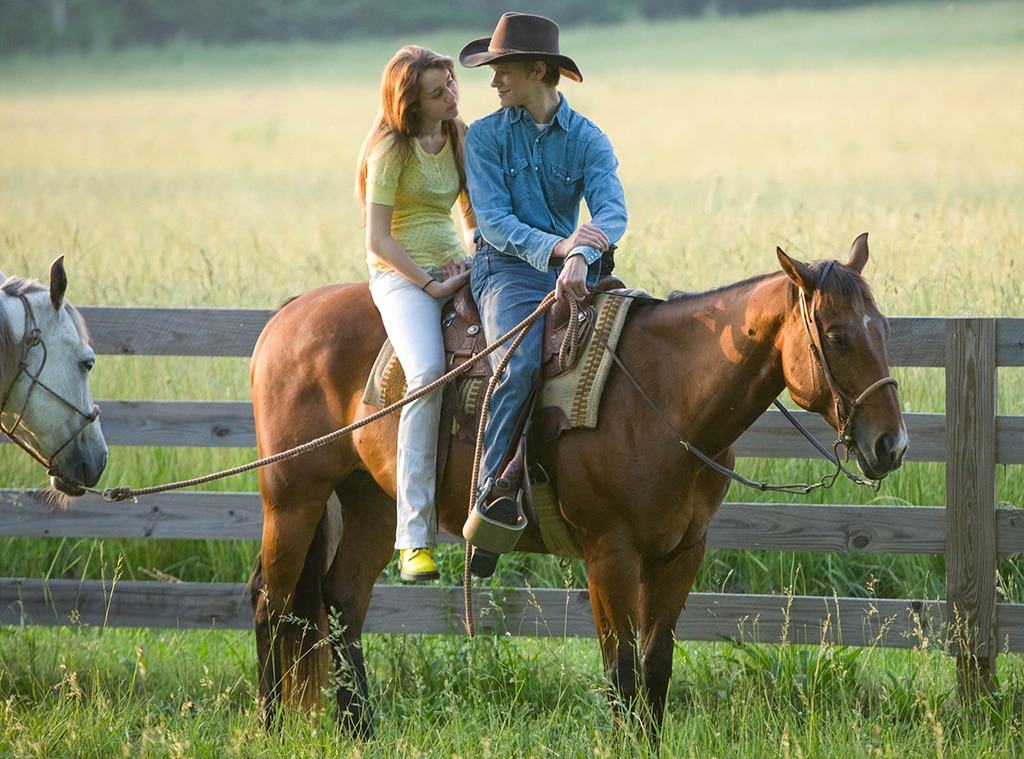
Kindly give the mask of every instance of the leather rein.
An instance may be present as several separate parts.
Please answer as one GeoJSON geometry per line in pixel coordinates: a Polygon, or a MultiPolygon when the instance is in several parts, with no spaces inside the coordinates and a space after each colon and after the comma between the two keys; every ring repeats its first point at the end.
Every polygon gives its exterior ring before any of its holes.
{"type": "MultiPolygon", "coordinates": [[[[837,437],[830,452],[815,438],[777,398],[772,401],[791,424],[824,456],[837,468],[825,475],[817,482],[809,484],[797,483],[779,485],[751,480],[724,466],[689,443],[679,432],[643,389],[635,377],[625,366],[615,351],[599,333],[595,332],[614,361],[644,400],[655,412],[687,451],[715,470],[742,485],[758,490],[804,495],[818,488],[830,488],[841,473],[856,484],[870,487],[877,492],[881,481],[865,479],[851,471],[840,461],[839,450],[841,446],[845,449],[844,460],[848,460],[851,438],[848,432],[851,428],[856,414],[869,396],[886,385],[898,386],[897,380],[891,376],[884,377],[872,383],[855,398],[841,388],[828,364],[821,342],[821,329],[817,317],[817,298],[810,296],[801,287],[799,300],[802,320],[809,342],[809,351],[825,378],[833,398],[839,425],[837,437]]],[[[827,261],[818,282],[823,282],[832,268],[834,261],[827,261]]]]}
{"type": "Polygon", "coordinates": [[[48,352],[32,308],[24,293],[20,293],[16,296],[21,301],[25,312],[25,327],[18,364],[18,370],[11,379],[0,403],[0,416],[7,411],[7,406],[14,388],[21,376],[25,375],[31,382],[20,410],[13,414],[14,422],[9,428],[0,423],[0,431],[14,443],[47,469],[48,476],[60,476],[52,466],[53,459],[79,436],[100,414],[99,406],[94,404],[91,413],[85,413],[43,382],[40,377],[48,359],[48,352]],[[47,392],[65,406],[80,416],[82,420],[78,428],[47,457],[38,452],[18,433],[37,388],[47,392]],[[29,369],[29,360],[32,350],[37,347],[41,349],[42,357],[38,367],[33,373],[29,369]]]}

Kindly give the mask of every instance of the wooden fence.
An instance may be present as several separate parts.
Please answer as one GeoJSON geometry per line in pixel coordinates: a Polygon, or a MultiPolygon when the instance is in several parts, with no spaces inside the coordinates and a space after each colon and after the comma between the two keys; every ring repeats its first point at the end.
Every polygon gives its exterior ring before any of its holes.
{"type": "MultiPolygon", "coordinates": [[[[893,366],[945,368],[946,414],[907,413],[911,445],[907,460],[945,463],[946,499],[945,505],[890,506],[724,503],[709,532],[709,548],[897,554],[946,554],[946,600],[815,597],[694,593],[676,629],[678,639],[714,641],[729,638],[773,642],[901,647],[945,645],[960,665],[961,685],[988,684],[998,652],[1024,652],[1024,604],[996,603],[996,560],[1024,551],[1024,520],[1015,508],[997,508],[996,480],[1000,465],[1024,463],[1024,417],[997,415],[997,367],[1024,367],[1024,319],[893,318],[890,359],[893,366]]],[[[108,626],[243,629],[251,626],[251,611],[241,583],[122,582],[0,578],[0,624],[62,625],[71,623],[108,626]]],[[[180,491],[144,497],[137,502],[108,503],[90,494],[65,512],[52,512],[21,489],[0,489],[0,534],[12,536],[238,540],[260,538],[261,514],[258,493],[180,491]]],[[[97,353],[113,355],[248,356],[270,310],[83,307],[97,353]]],[[[250,402],[101,400],[103,429],[111,446],[208,446],[254,448],[254,428],[250,402]]],[[[558,589],[486,589],[474,602],[477,632],[540,636],[595,636],[587,591],[558,589]]],[[[366,632],[443,634],[464,631],[462,587],[376,586],[366,632]]],[[[809,458],[807,443],[772,409],[737,443],[738,456],[809,458]]],[[[817,416],[799,413],[800,420],[823,441],[833,434],[817,416]]],[[[182,472],[184,478],[207,472],[182,472]]],[[[129,483],[138,487],[162,483],[129,483]]]]}

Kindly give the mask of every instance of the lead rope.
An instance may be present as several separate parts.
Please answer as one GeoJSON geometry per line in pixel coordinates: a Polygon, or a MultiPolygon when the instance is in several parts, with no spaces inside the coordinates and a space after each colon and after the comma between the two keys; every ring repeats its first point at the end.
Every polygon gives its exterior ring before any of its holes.
{"type": "Polygon", "coordinates": [[[532,314],[511,330],[477,354],[436,380],[409,394],[400,400],[350,425],[291,449],[242,465],[195,478],[139,489],[127,487],[102,489],[83,488],[88,491],[99,495],[109,502],[117,502],[168,491],[191,487],[242,473],[300,455],[334,441],[393,412],[465,374],[476,364],[515,336],[528,331],[553,302],[555,293],[550,293],[532,314]]]}

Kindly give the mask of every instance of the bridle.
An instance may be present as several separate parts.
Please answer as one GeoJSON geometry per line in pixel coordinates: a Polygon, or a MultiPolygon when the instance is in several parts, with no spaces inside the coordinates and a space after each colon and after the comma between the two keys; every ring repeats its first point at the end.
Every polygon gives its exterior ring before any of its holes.
{"type": "Polygon", "coordinates": [[[25,327],[18,364],[18,370],[13,376],[0,401],[0,419],[7,411],[7,405],[16,384],[23,375],[29,379],[30,384],[21,408],[17,413],[12,412],[15,421],[9,428],[0,421],[0,431],[23,450],[47,469],[47,475],[61,477],[53,468],[52,461],[85,430],[100,414],[99,406],[94,404],[91,413],[85,413],[43,382],[40,378],[48,357],[47,348],[30,303],[24,293],[19,293],[16,297],[21,301],[25,312],[25,327]],[[37,451],[18,433],[37,388],[49,394],[81,417],[81,422],[76,430],[47,457],[37,451]],[[29,360],[32,350],[38,347],[43,353],[37,369],[33,372],[29,370],[29,360]]]}
{"type": "Polygon", "coordinates": [[[835,262],[831,260],[825,262],[820,275],[816,295],[809,296],[801,287],[799,302],[802,321],[809,341],[809,350],[825,379],[833,398],[838,433],[833,450],[838,459],[838,447],[842,444],[847,450],[847,460],[852,438],[848,431],[852,428],[855,415],[870,395],[886,385],[898,386],[897,380],[891,376],[884,377],[872,383],[855,398],[838,383],[828,363],[821,336],[822,331],[818,316],[817,306],[820,300],[821,285],[830,273],[835,262]]]}
{"type": "MultiPolygon", "coordinates": [[[[881,482],[864,479],[844,466],[839,454],[840,445],[847,449],[843,460],[848,460],[852,439],[849,433],[856,413],[872,393],[887,385],[899,386],[897,380],[890,376],[883,377],[870,385],[855,398],[839,385],[827,362],[822,345],[820,324],[817,318],[817,298],[811,297],[801,288],[800,293],[800,307],[802,319],[809,342],[810,352],[826,380],[833,398],[837,415],[838,433],[830,454],[777,398],[773,402],[777,409],[815,448],[835,465],[835,470],[825,475],[817,482],[809,484],[773,484],[751,480],[728,468],[695,447],[684,438],[646,392],[602,335],[595,331],[594,335],[601,340],[612,359],[641,396],[687,451],[715,470],[744,486],[759,490],[804,495],[819,487],[830,488],[841,473],[855,484],[867,486],[877,491],[881,482]]],[[[831,271],[834,261],[827,261],[819,279],[819,286],[831,271]]]]}

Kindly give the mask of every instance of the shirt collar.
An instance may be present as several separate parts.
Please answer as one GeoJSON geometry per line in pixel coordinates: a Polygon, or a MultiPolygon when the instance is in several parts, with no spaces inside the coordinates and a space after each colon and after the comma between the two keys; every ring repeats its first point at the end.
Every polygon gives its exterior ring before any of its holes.
{"type": "MultiPolygon", "coordinates": [[[[559,105],[551,120],[550,124],[558,123],[563,129],[567,129],[570,109],[566,100],[563,94],[559,91],[559,105]]],[[[514,106],[508,109],[510,122],[515,123],[521,121],[524,117],[529,115],[525,108],[521,106],[514,106]]]]}

